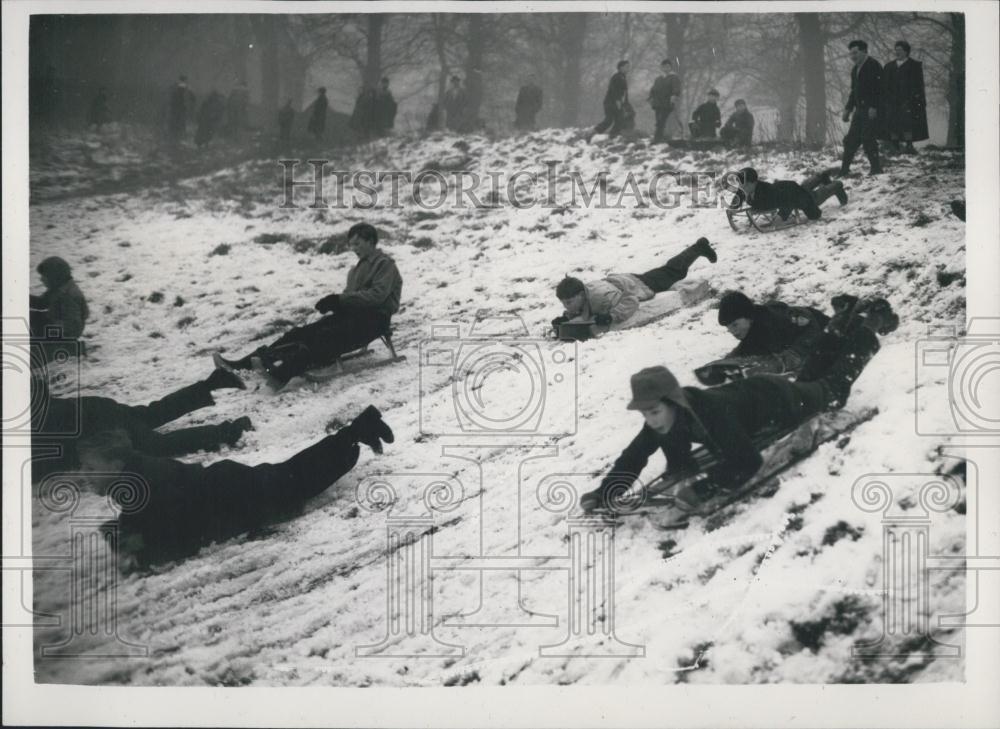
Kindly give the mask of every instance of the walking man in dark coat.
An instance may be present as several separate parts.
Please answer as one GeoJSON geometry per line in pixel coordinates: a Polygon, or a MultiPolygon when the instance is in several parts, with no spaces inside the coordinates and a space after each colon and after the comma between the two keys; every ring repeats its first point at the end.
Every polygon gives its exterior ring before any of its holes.
{"type": "Polygon", "coordinates": [[[905,153],[916,153],[912,142],[925,140],[929,138],[926,111],[926,99],[922,63],[910,58],[910,44],[904,40],[896,42],[894,49],[896,59],[883,67],[883,101],[884,119],[883,132],[898,152],[901,143],[905,143],[905,153]]]}
{"type": "Polygon", "coordinates": [[[667,367],[649,367],[631,376],[632,399],[627,408],[640,411],[646,423],[611,468],[597,489],[582,496],[580,504],[584,510],[611,504],[634,484],[656,450],[662,450],[667,460],[669,476],[697,475],[698,471],[692,455],[692,443],[703,443],[719,461],[686,497],[697,502],[740,487],[753,477],[764,461],[752,441],[754,435],[774,427],[794,427],[827,410],[841,408],[846,403],[854,382],[880,347],[877,335],[885,335],[898,328],[898,319],[885,299],[862,301],[854,308],[849,329],[842,331],[832,326],[823,334],[823,357],[816,360],[817,365],[807,361],[796,383],[777,375],[756,375],[709,389],[682,387],[667,367]]]}
{"type": "Polygon", "coordinates": [[[451,76],[450,85],[445,94],[443,105],[446,117],[445,122],[447,129],[457,132],[464,131],[467,108],[467,96],[459,76],[451,76]]]}
{"type": "Polygon", "coordinates": [[[178,81],[171,89],[168,107],[168,135],[174,141],[178,141],[186,135],[186,128],[188,117],[193,114],[195,106],[195,97],[192,91],[188,88],[186,75],[181,75],[178,81]]]}
{"type": "Polygon", "coordinates": [[[368,139],[376,134],[376,93],[374,88],[366,86],[362,88],[356,100],[350,120],[350,127],[363,139],[368,139]]]}
{"type": "Polygon", "coordinates": [[[378,233],[374,227],[366,223],[357,223],[348,231],[348,240],[359,261],[348,273],[346,286],[342,293],[325,296],[316,303],[315,309],[325,316],[315,322],[291,329],[274,342],[236,360],[226,360],[218,352],[212,356],[216,366],[228,369],[256,369],[264,374],[272,388],[281,389],[289,380],[311,368],[328,365],[341,355],[363,347],[379,337],[389,333],[391,316],[399,310],[402,279],[393,260],[377,249],[378,233]]]}
{"type": "Polygon", "coordinates": [[[543,103],[543,91],[537,84],[535,74],[529,74],[525,83],[519,90],[515,105],[515,126],[518,130],[527,131],[536,129],[536,115],[541,110],[543,103]]]}
{"type": "Polygon", "coordinates": [[[384,135],[389,133],[394,128],[394,122],[397,111],[397,104],[389,88],[390,82],[387,77],[383,77],[376,92],[375,107],[376,127],[379,135],[384,135]]]}
{"type": "Polygon", "coordinates": [[[664,141],[664,130],[668,119],[675,109],[681,92],[680,77],[674,72],[672,60],[665,59],[660,64],[661,74],[655,80],[650,90],[648,99],[655,113],[655,127],[653,143],[664,141]]]}
{"type": "Polygon", "coordinates": [[[214,136],[226,113],[225,101],[220,93],[213,89],[201,104],[198,115],[198,123],[195,138],[196,146],[201,147],[208,143],[214,136]]]}
{"type": "Polygon", "coordinates": [[[592,131],[588,139],[594,135],[606,133],[610,136],[614,136],[622,131],[629,129],[634,118],[634,113],[628,99],[628,88],[627,75],[630,69],[630,61],[622,60],[617,65],[617,72],[611,76],[603,102],[604,118],[592,131]]]}
{"type": "Polygon", "coordinates": [[[706,101],[697,107],[692,114],[692,121],[689,126],[692,138],[716,138],[716,131],[721,125],[721,112],[718,106],[719,92],[714,88],[709,90],[706,101]]]}
{"type": "Polygon", "coordinates": [[[848,46],[853,64],[851,75],[851,89],[843,116],[845,122],[850,121],[850,127],[842,142],[844,146],[841,175],[848,175],[854,157],[859,147],[863,147],[870,164],[870,175],[880,174],[882,170],[877,139],[880,122],[879,115],[882,92],[882,66],[867,54],[867,43],[862,40],[852,40],[848,46]]]}
{"type": "Polygon", "coordinates": [[[321,141],[324,134],[327,111],[329,107],[325,87],[320,87],[317,91],[317,96],[310,108],[310,115],[306,130],[315,137],[316,141],[321,141]]]}
{"type": "Polygon", "coordinates": [[[392,443],[395,437],[375,406],[369,406],[348,425],[280,463],[251,466],[227,459],[205,466],[145,454],[132,447],[126,433],[114,430],[79,442],[78,450],[89,488],[118,502],[122,512],[117,521],[119,564],[125,572],[192,555],[202,546],[233,537],[256,528],[295,516],[307,500],[321,493],[353,468],[360,455],[360,443],[369,446],[375,453],[382,453],[382,443],[392,443]],[[120,474],[130,474],[141,479],[140,494],[118,491],[115,486],[120,474]]]}
{"type": "Polygon", "coordinates": [[[720,136],[724,141],[733,146],[744,147],[751,146],[755,121],[753,116],[747,108],[746,102],[742,99],[738,99],[735,103],[735,110],[720,131],[720,136]]]}
{"type": "Polygon", "coordinates": [[[757,171],[753,168],[744,168],[734,175],[739,187],[731,203],[731,207],[738,208],[747,202],[752,210],[759,211],[777,210],[782,220],[787,220],[793,210],[800,209],[811,221],[821,218],[820,205],[828,198],[836,196],[841,206],[849,202],[842,181],[832,181],[826,172],[808,178],[800,184],[793,181],[781,180],[771,183],[759,180],[757,171]]]}
{"type": "Polygon", "coordinates": [[[107,397],[81,396],[62,398],[51,396],[45,378],[32,376],[32,453],[43,454],[33,466],[33,481],[56,470],[68,470],[78,467],[75,445],[78,441],[108,430],[121,429],[128,434],[132,447],[145,454],[157,456],[180,456],[200,450],[214,450],[223,444],[234,445],[252,425],[250,419],[245,417],[212,425],[203,425],[177,429],[164,433],[155,429],[194,411],[214,404],[213,391],[226,388],[245,389],[243,381],[234,373],[217,368],[205,379],[182,388],[144,406],[127,406],[107,397]]]}

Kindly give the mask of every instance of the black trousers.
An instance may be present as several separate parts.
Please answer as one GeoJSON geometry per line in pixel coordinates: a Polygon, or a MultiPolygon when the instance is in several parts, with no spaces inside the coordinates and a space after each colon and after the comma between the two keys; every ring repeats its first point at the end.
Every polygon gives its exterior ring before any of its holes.
{"type": "Polygon", "coordinates": [[[380,312],[370,309],[353,308],[326,316],[314,322],[290,330],[273,342],[236,361],[233,366],[240,369],[250,369],[252,357],[260,357],[276,379],[285,382],[313,367],[328,365],[341,355],[363,347],[389,331],[390,318],[380,312]]]}
{"type": "Polygon", "coordinates": [[[599,134],[607,132],[609,136],[613,136],[620,132],[624,125],[624,110],[613,103],[605,102],[603,105],[605,117],[594,129],[595,133],[599,134]]]}
{"type": "Polygon", "coordinates": [[[663,134],[666,122],[673,108],[669,107],[654,107],[655,121],[654,141],[660,141],[664,138],[663,134]]]}
{"type": "Polygon", "coordinates": [[[307,500],[319,494],[352,469],[357,462],[360,450],[356,440],[347,428],[326,437],[281,463],[250,466],[231,460],[223,460],[205,468],[195,465],[170,463],[182,467],[158,473],[140,473],[150,485],[150,497],[145,507],[133,514],[123,513],[118,522],[121,537],[125,540],[135,536],[141,537],[141,547],[134,553],[140,564],[153,564],[189,555],[205,544],[225,539],[295,515],[307,500]],[[163,483],[164,474],[170,474],[170,483],[163,483]]]}
{"type": "Polygon", "coordinates": [[[689,125],[689,129],[693,138],[716,138],[716,127],[709,123],[690,122],[689,125]]]}
{"type": "Polygon", "coordinates": [[[636,275],[641,280],[655,293],[661,293],[668,290],[676,283],[686,278],[690,265],[703,253],[696,244],[690,246],[680,253],[668,260],[664,265],[636,275]]]}
{"type": "Polygon", "coordinates": [[[801,186],[812,194],[817,206],[819,206],[826,200],[835,195],[837,190],[841,184],[837,180],[828,184],[823,184],[823,177],[820,175],[813,175],[802,182],[801,186]]]}
{"type": "Polygon", "coordinates": [[[873,171],[881,171],[877,135],[878,119],[869,119],[868,110],[863,108],[858,108],[854,110],[849,129],[843,140],[844,149],[842,163],[842,172],[848,171],[859,147],[863,148],[873,171]]]}

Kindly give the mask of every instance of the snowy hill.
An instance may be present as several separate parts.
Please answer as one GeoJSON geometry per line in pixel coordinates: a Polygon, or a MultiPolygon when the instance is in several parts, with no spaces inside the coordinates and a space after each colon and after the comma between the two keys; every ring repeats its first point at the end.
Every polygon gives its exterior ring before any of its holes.
{"type": "MultiPolygon", "coordinates": [[[[229,457],[249,463],[281,461],[373,403],[397,434],[381,458],[365,451],[356,469],[310,503],[299,518],[208,548],[182,562],[124,578],[118,586],[118,635],[149,648],[148,658],[35,662],[38,681],[194,685],[379,685],[834,682],[961,679],[963,663],[925,658],[922,637],[898,636],[893,645],[910,658],[854,659],[851,646],[881,634],[882,514],[863,512],[851,499],[851,486],[864,474],[950,473],[957,464],[914,428],[916,385],[930,423],[945,424],[946,371],[914,367],[914,345],[932,325],[965,326],[965,225],[947,213],[949,201],[964,194],[964,158],[930,149],[917,156],[890,159],[885,176],[847,180],[849,205],[826,202],[822,221],[768,234],[732,232],[721,209],[690,206],[690,191],[671,209],[640,207],[627,195],[622,207],[422,207],[405,198],[397,207],[313,210],[304,191],[296,209],[282,208],[281,169],[272,161],[257,161],[164,186],[32,205],[31,263],[54,254],[67,258],[91,304],[79,390],[138,405],[209,374],[212,350],[243,354],[292,324],[310,321],[318,297],[341,288],[355,256],[343,250],[343,235],[352,222],[373,222],[404,277],[403,307],[394,320],[396,346],[408,361],[370,371],[359,365],[326,385],[293,387],[274,395],[254,379],[248,392],[221,392],[216,407],[198,411],[173,427],[250,415],[256,427],[235,448],[191,457],[205,463],[229,457]],[[696,520],[683,530],[660,530],[650,520],[629,519],[616,530],[616,633],[623,642],[645,646],[644,658],[541,657],[537,648],[566,638],[567,570],[561,567],[568,546],[566,514],[546,511],[534,499],[536,488],[551,473],[583,474],[578,482],[589,489],[639,428],[640,417],[626,410],[629,374],[646,365],[667,364],[687,386],[696,384],[692,369],[731,350],[734,341],[716,321],[715,296],[649,325],[581,343],[576,352],[576,429],[572,435],[505,442],[456,458],[441,447],[465,442],[421,433],[421,346],[435,323],[458,322],[465,334],[479,311],[521,318],[533,338],[560,312],[552,287],[567,272],[586,278],[652,268],[704,234],[717,247],[719,262],[697,261],[689,276],[708,281],[714,293],[736,287],[758,300],[774,298],[829,310],[829,298],[841,292],[887,296],[902,318],[852,391],[850,405],[877,406],[879,414],[846,439],[826,445],[783,478],[777,492],[733,510],[728,521],[696,520]],[[435,574],[434,634],[441,643],[465,646],[464,656],[375,659],[357,655],[356,647],[381,643],[386,633],[386,514],[361,510],[354,495],[366,478],[388,473],[400,499],[392,514],[420,513],[422,474],[447,474],[462,484],[462,501],[434,524],[434,558],[480,554],[537,557],[542,567],[521,572],[520,600],[543,624],[526,627],[453,626],[448,615],[511,604],[519,585],[499,574],[481,583],[473,570],[435,574]]],[[[444,136],[392,140],[335,160],[330,169],[418,170],[456,167],[479,173],[546,170],[545,160],[558,160],[560,176],[576,173],[591,186],[604,169],[612,199],[629,173],[647,179],[657,172],[713,174],[752,163],[766,179],[796,179],[837,162],[833,152],[771,153],[751,160],[739,153],[682,151],[630,142],[585,143],[569,130],[498,140],[444,136]]],[[[32,528],[35,554],[68,554],[69,518],[36,505],[32,528]]],[[[965,541],[964,497],[960,509],[933,515],[929,554],[959,553],[965,541]]],[[[964,572],[941,570],[934,575],[927,609],[931,615],[964,611],[964,572]]],[[[36,610],[65,615],[69,592],[65,572],[39,572],[34,575],[36,610]]],[[[520,396],[518,375],[507,371],[483,391],[497,403],[520,396]]],[[[543,201],[549,188],[544,179],[522,185],[521,200],[543,201]]],[[[426,386],[435,402],[450,392],[450,372],[426,386]]],[[[66,630],[37,630],[36,646],[58,641],[66,630]]],[[[911,477],[895,495],[914,498],[924,482],[911,477]]],[[[643,476],[654,477],[665,465],[657,454],[643,476]]],[[[568,178],[557,179],[558,200],[567,200],[568,178]]]]}

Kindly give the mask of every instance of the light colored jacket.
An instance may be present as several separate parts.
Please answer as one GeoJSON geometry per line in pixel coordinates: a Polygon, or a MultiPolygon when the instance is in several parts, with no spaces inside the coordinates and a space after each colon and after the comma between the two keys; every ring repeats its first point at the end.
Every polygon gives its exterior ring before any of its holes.
{"type": "Polygon", "coordinates": [[[655,293],[634,274],[613,273],[601,280],[585,283],[585,302],[583,311],[573,321],[593,321],[594,317],[600,314],[607,314],[611,316],[613,324],[620,324],[632,317],[639,307],[639,303],[653,298],[655,293]]]}

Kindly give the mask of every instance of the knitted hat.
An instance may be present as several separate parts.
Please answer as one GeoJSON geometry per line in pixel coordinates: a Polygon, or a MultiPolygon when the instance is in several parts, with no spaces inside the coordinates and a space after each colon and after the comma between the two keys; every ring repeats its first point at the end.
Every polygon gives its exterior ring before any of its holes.
{"type": "Polygon", "coordinates": [[[663,401],[668,401],[679,406],[689,409],[690,405],[677,379],[665,366],[655,366],[643,369],[632,375],[631,381],[632,398],[626,408],[630,410],[640,410],[652,407],[663,401]]]}
{"type": "Polygon", "coordinates": [[[737,319],[742,318],[751,318],[753,311],[753,303],[747,296],[740,292],[734,291],[729,291],[724,294],[720,301],[718,319],[720,325],[726,326],[737,319]]]}
{"type": "Polygon", "coordinates": [[[583,282],[575,277],[567,276],[556,286],[556,295],[561,300],[567,300],[583,292],[585,289],[583,282]]]}
{"type": "Polygon", "coordinates": [[[48,278],[53,287],[58,287],[72,279],[71,269],[68,263],[64,259],[54,256],[44,259],[37,267],[37,271],[48,278]]]}

